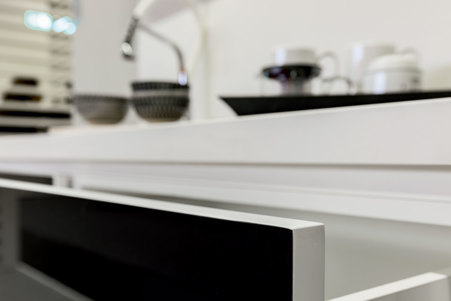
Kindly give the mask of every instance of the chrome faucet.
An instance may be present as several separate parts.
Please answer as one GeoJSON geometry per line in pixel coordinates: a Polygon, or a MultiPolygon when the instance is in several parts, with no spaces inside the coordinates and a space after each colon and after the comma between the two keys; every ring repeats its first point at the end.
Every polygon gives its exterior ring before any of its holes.
{"type": "Polygon", "coordinates": [[[154,2],[154,0],[143,0],[139,2],[135,9],[123,43],[121,44],[121,48],[122,54],[124,58],[129,60],[133,60],[135,56],[135,53],[133,45],[133,40],[137,29],[140,28],[141,29],[158,40],[166,44],[172,48],[176,54],[178,61],[179,66],[178,81],[180,85],[188,85],[188,78],[183,54],[180,48],[177,44],[160,34],[147,27],[140,23],[140,21],[144,14],[147,10],[154,2]]]}

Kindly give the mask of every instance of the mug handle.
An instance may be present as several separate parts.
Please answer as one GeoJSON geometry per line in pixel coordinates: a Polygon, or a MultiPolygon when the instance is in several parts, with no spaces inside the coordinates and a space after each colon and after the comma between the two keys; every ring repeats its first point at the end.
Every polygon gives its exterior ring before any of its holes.
{"type": "Polygon", "coordinates": [[[347,87],[347,94],[356,94],[356,87],[353,81],[347,77],[339,75],[338,75],[330,77],[324,78],[321,79],[321,85],[322,83],[321,89],[323,94],[330,95],[332,87],[335,83],[341,81],[345,83],[347,87]]]}
{"type": "Polygon", "coordinates": [[[338,76],[339,72],[340,66],[339,60],[337,56],[334,52],[330,51],[326,51],[319,55],[318,60],[319,65],[323,60],[329,59],[333,61],[334,67],[332,78],[334,76],[338,76]]]}
{"type": "Polygon", "coordinates": [[[331,59],[334,63],[334,70],[331,76],[325,77],[320,78],[321,84],[321,93],[330,94],[333,84],[337,82],[342,81],[346,84],[348,94],[352,94],[355,93],[356,89],[355,85],[351,79],[347,77],[339,75],[340,69],[340,65],[338,57],[335,53],[330,51],[326,51],[319,56],[318,63],[326,59],[331,59]]]}

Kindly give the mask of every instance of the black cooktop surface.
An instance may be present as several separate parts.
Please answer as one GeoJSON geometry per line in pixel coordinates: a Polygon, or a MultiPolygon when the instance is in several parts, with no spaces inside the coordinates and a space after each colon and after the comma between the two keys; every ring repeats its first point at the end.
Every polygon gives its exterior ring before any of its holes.
{"type": "Polygon", "coordinates": [[[384,94],[378,95],[368,94],[346,95],[327,95],[305,96],[220,96],[238,115],[250,115],[294,111],[318,109],[352,106],[398,102],[424,100],[440,98],[451,97],[451,90],[443,90],[441,91],[434,91],[403,93],[384,94]]]}

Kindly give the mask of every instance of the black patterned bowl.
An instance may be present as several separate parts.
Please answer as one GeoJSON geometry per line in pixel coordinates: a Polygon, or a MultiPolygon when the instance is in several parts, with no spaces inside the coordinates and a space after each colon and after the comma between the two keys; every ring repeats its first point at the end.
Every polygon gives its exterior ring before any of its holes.
{"type": "Polygon", "coordinates": [[[168,82],[134,82],[132,84],[133,92],[132,103],[138,115],[145,120],[152,122],[177,121],[187,112],[189,105],[189,86],[184,86],[176,83],[168,82]]]}

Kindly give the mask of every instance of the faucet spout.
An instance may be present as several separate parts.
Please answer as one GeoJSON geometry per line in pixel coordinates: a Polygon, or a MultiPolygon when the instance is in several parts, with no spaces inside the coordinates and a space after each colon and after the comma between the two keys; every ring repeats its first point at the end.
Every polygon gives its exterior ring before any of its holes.
{"type": "Polygon", "coordinates": [[[128,28],[126,36],[123,43],[121,45],[121,50],[122,54],[125,59],[133,60],[135,55],[134,54],[133,41],[136,30],[139,24],[139,19],[135,17],[133,17],[128,28]]]}
{"type": "Polygon", "coordinates": [[[133,42],[136,31],[138,27],[144,31],[158,40],[166,44],[173,49],[176,54],[178,61],[179,68],[178,79],[179,84],[185,86],[188,82],[185,64],[185,60],[182,52],[180,48],[177,44],[160,34],[147,27],[140,23],[140,19],[137,17],[133,17],[128,28],[126,36],[123,43],[121,45],[121,51],[124,58],[128,60],[133,60],[135,56],[135,50],[134,52],[133,42]]]}

